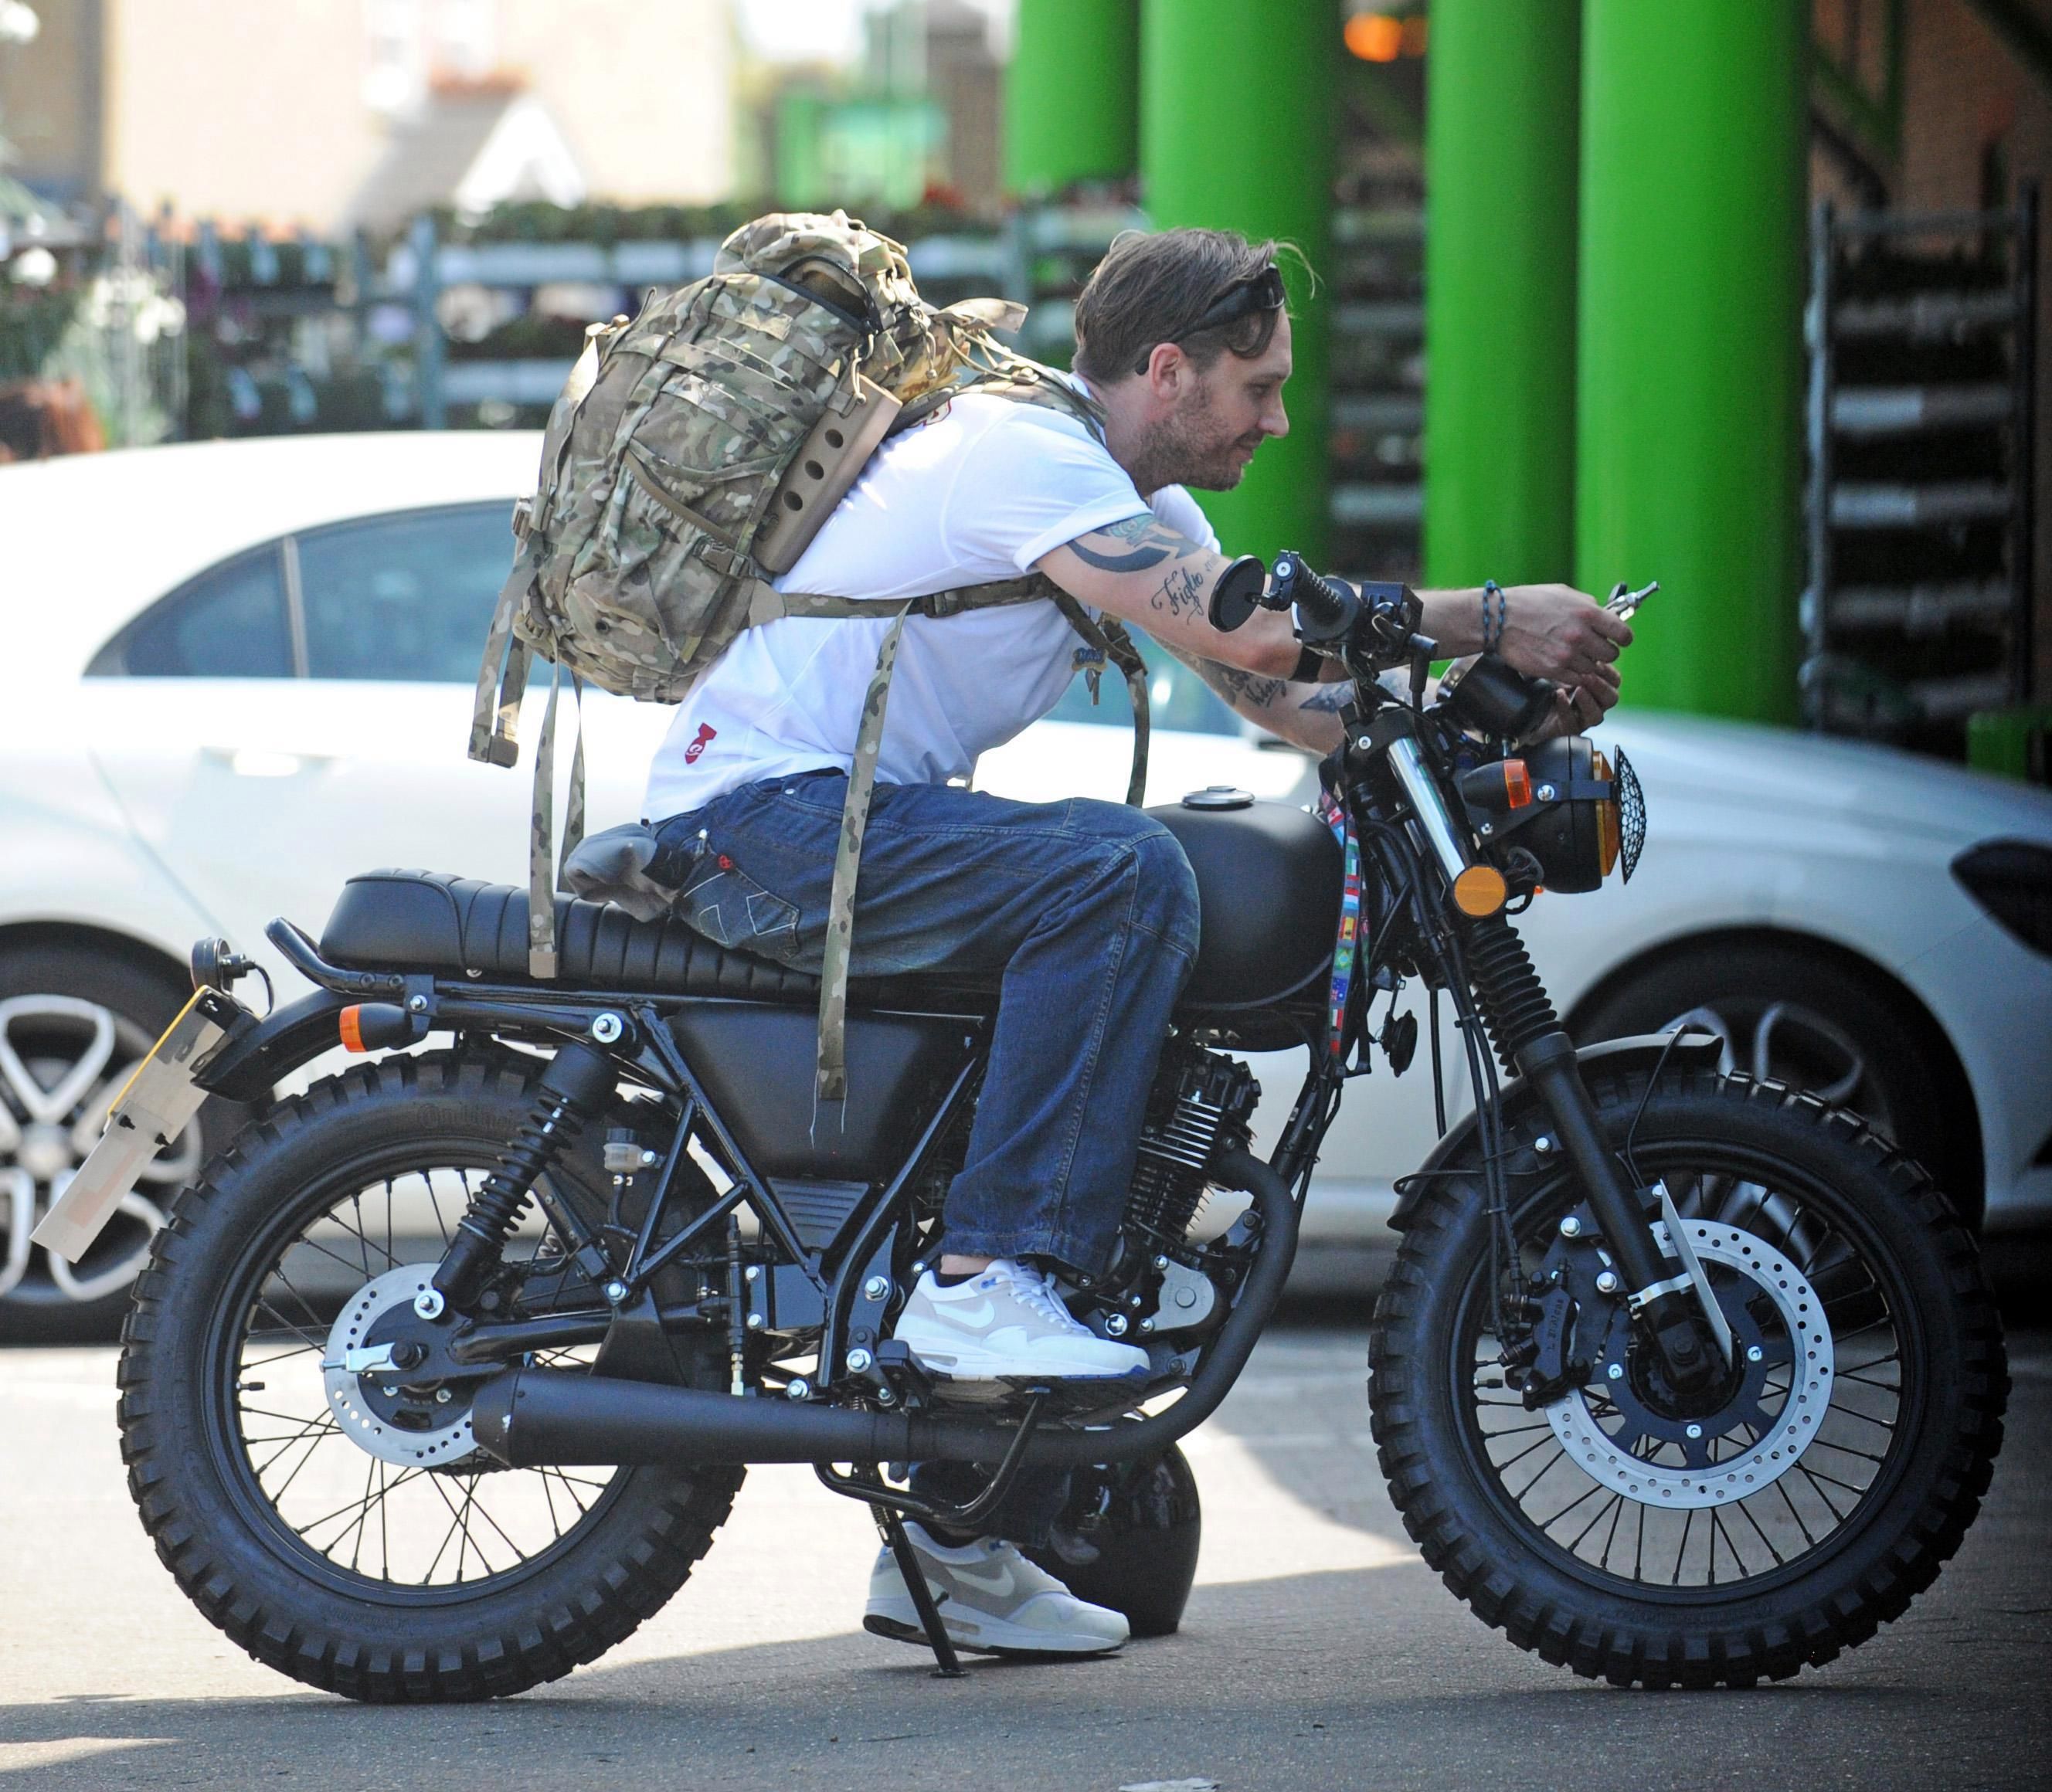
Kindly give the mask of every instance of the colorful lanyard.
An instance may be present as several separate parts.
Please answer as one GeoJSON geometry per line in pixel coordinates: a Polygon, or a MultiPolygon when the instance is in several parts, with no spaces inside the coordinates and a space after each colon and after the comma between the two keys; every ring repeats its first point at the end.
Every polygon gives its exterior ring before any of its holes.
{"type": "Polygon", "coordinates": [[[1333,831],[1343,852],[1343,890],[1340,925],[1333,955],[1330,990],[1329,1049],[1334,1058],[1343,1058],[1345,1048],[1345,1028],[1349,993],[1357,967],[1361,890],[1359,845],[1350,816],[1345,805],[1328,792],[1321,793],[1318,816],[1333,831]]]}

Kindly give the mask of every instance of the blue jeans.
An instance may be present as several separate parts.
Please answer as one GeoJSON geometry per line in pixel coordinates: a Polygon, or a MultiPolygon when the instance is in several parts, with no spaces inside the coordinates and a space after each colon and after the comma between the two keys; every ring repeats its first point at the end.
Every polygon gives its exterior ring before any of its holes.
{"type": "MultiPolygon", "coordinates": [[[[1200,910],[1193,875],[1174,836],[1136,808],[1085,799],[1030,805],[943,785],[876,785],[860,861],[851,968],[857,978],[933,970],[1003,974],[988,1067],[963,1166],[944,1207],[945,1249],[962,1255],[1040,1258],[1087,1275],[1107,1266],[1130,1184],[1145,1105],[1172,1010],[1197,953],[1200,910]]],[[[817,975],[821,965],[832,865],[847,786],[844,774],[826,770],[742,788],[655,828],[663,851],[650,872],[678,890],[680,917],[715,941],[817,975]]]]}

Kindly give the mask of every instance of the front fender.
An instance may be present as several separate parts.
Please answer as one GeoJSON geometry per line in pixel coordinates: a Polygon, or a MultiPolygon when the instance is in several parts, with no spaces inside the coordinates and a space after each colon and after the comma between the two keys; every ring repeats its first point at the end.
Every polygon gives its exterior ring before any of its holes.
{"type": "Polygon", "coordinates": [[[251,1016],[249,1026],[237,1025],[193,1080],[199,1087],[234,1101],[264,1101],[283,1078],[339,1044],[339,1015],[353,999],[323,988],[278,1009],[259,1022],[251,1016]]]}
{"type": "MultiPolygon", "coordinates": [[[[1647,1034],[1599,1042],[1580,1048],[1575,1054],[1578,1067],[1600,1064],[1609,1069],[1628,1069],[1642,1064],[1650,1071],[1666,1051],[1668,1068],[1718,1066],[1724,1048],[1721,1040],[1707,1034],[1694,1033],[1678,1039],[1673,1034],[1647,1034]]],[[[1431,1176],[1472,1149],[1478,1125],[1477,1116],[1471,1113],[1443,1138],[1412,1178],[1404,1179],[1400,1199],[1388,1223],[1396,1231],[1407,1231],[1424,1198],[1431,1176]]],[[[1517,1077],[1501,1086],[1500,1102],[1502,1115],[1508,1122],[1541,1099],[1525,1079],[1517,1077]]]]}

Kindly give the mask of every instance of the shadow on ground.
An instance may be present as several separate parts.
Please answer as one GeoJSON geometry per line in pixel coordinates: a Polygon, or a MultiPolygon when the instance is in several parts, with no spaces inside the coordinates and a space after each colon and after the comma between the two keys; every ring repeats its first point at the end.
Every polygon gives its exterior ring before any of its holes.
{"type": "Polygon", "coordinates": [[[466,1708],[374,1709],[313,1696],[256,1700],[79,1702],[0,1710],[16,1783],[60,1789],[147,1785],[579,1787],[622,1770],[665,1783],[726,1787],[887,1786],[910,1792],[1112,1789],[1146,1780],[1210,1778],[1226,1788],[1533,1787],[1611,1783],[1627,1762],[1635,1787],[1696,1788],[1708,1784],[1877,1788],[2021,1783],[2048,1739],[2042,1712],[2019,1716],[2015,1677],[2044,1630],[1987,1615],[1915,1666],[1885,1642],[1833,1671],[1743,1695],[1630,1695],[1581,1683],[1510,1649],[1441,1598],[1421,1569],[1405,1568],[1199,1590],[1184,1634],[1088,1664],[982,1665],[962,1683],[934,1681],[919,1655],[856,1636],[596,1669],[516,1701],[466,1708]],[[1995,1656],[2013,1663],[2008,1677],[1987,1672],[1995,1656]]]}

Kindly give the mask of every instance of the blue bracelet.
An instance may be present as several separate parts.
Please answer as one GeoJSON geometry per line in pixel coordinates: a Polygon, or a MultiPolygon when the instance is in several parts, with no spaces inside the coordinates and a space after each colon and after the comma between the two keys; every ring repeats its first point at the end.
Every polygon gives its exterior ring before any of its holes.
{"type": "Polygon", "coordinates": [[[1501,644],[1507,612],[1507,600],[1500,585],[1492,579],[1485,581],[1482,598],[1482,635],[1481,651],[1486,654],[1494,651],[1501,644]],[[1495,613],[1492,621],[1490,598],[1495,598],[1495,613]]]}

